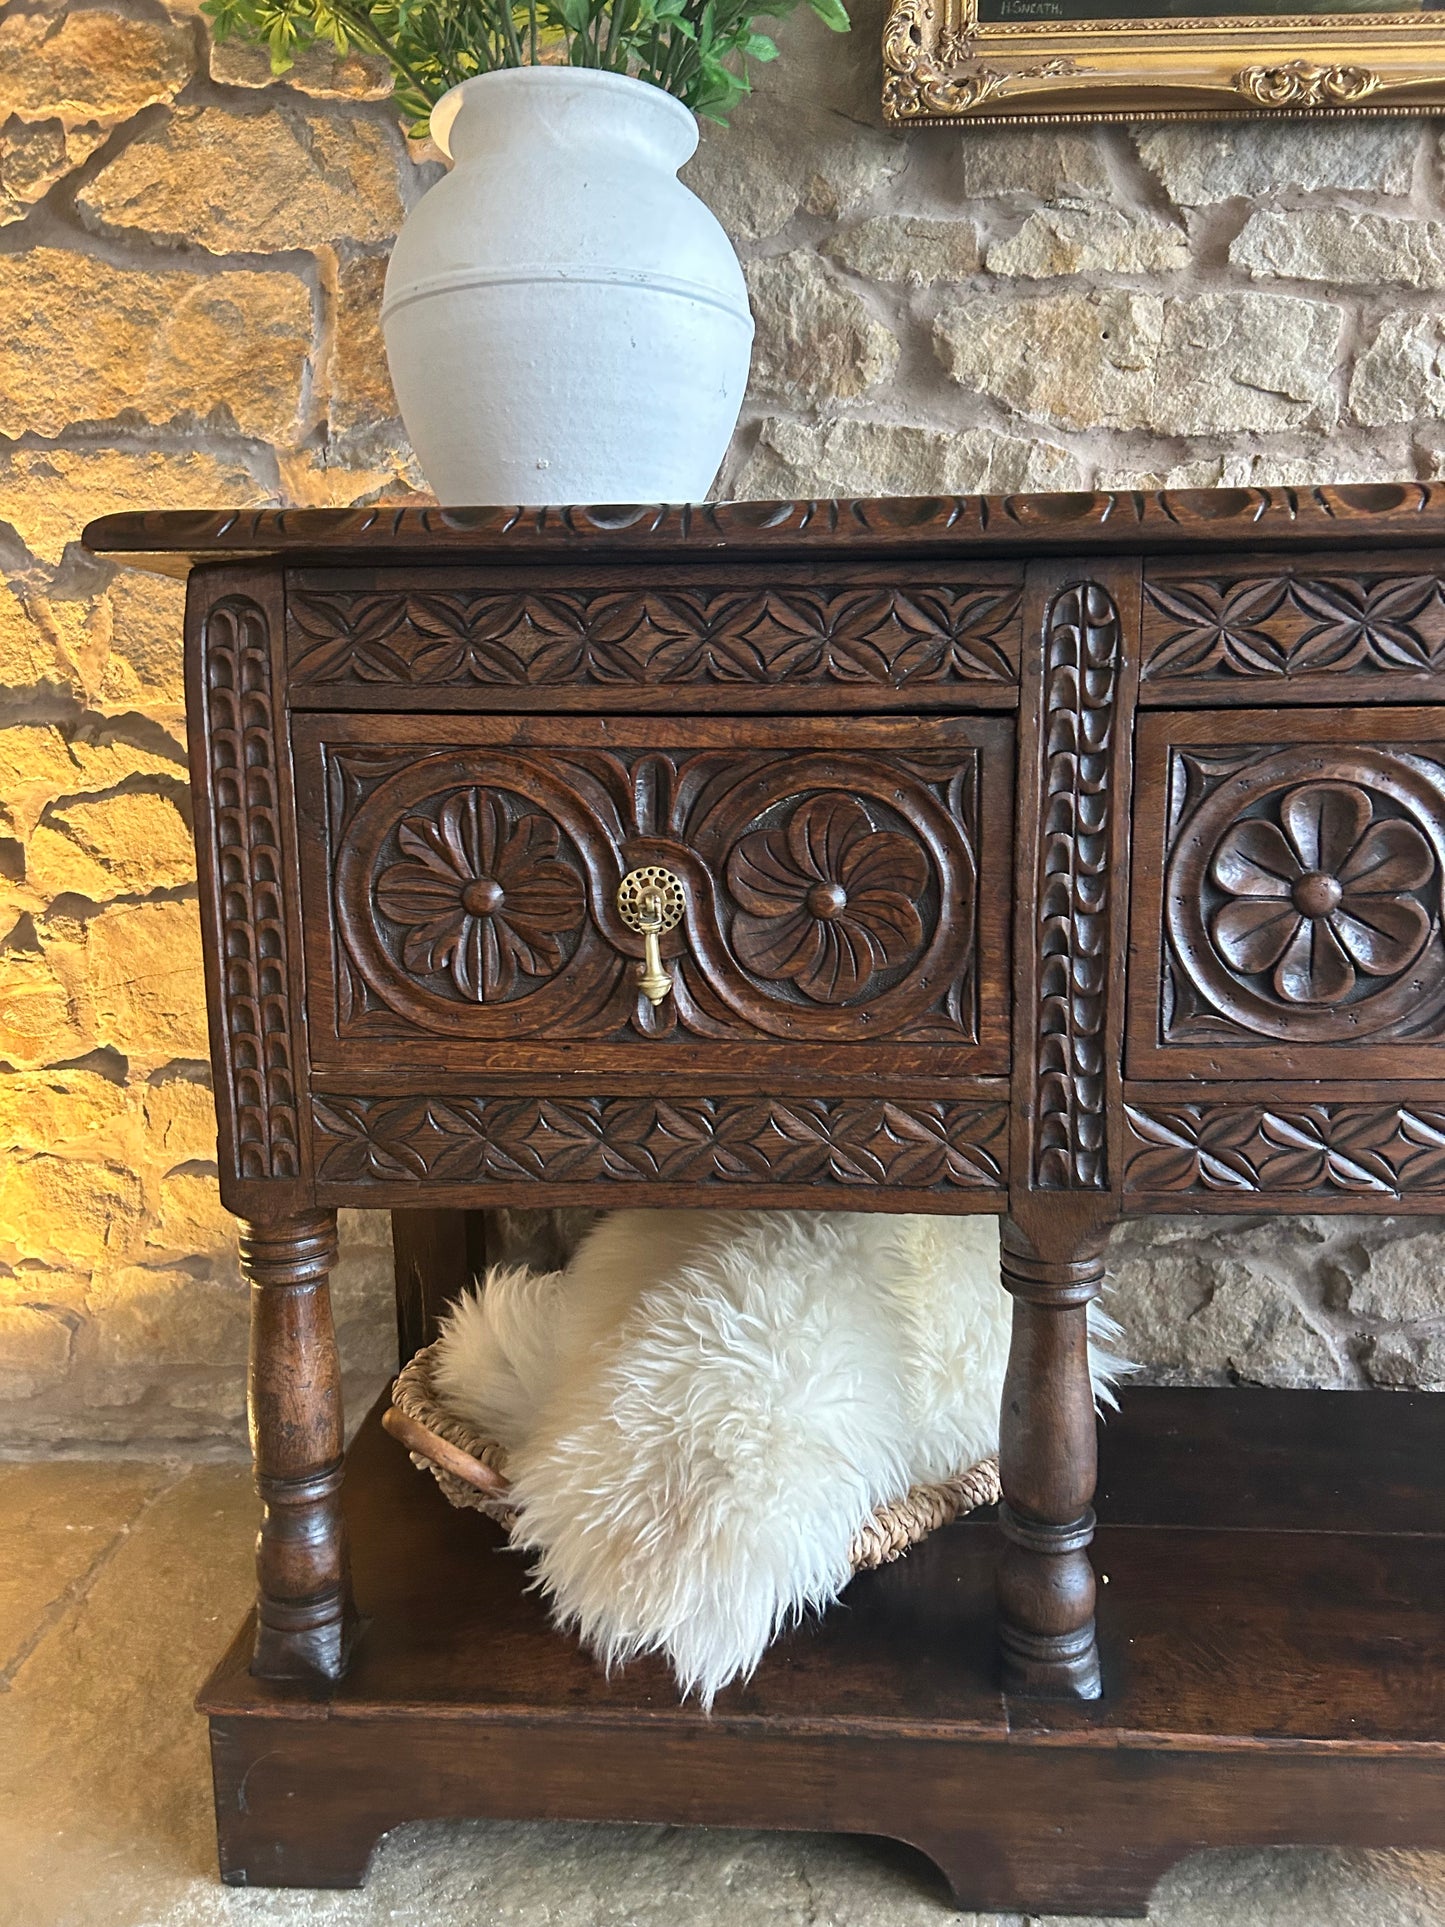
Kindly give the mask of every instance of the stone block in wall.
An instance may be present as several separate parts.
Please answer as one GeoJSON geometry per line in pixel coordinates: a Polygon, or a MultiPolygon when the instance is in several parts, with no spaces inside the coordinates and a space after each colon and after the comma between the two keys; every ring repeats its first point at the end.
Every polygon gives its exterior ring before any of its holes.
{"type": "Polygon", "coordinates": [[[757,332],[754,340],[751,389],[756,397],[774,397],[805,408],[854,399],[890,378],[898,362],[898,341],[858,295],[833,280],[815,253],[801,250],[751,263],[746,272],[757,332]]]}
{"type": "Polygon", "coordinates": [[[58,182],[78,169],[108,138],[110,129],[94,124],[69,128],[59,118],[29,123],[14,115],[0,127],[0,226],[10,225],[24,217],[58,182]]]}
{"type": "Polygon", "coordinates": [[[1225,292],[1178,298],[1115,290],[1042,296],[1016,301],[979,296],[941,310],[934,325],[934,352],[952,380],[1025,416],[1067,428],[1151,429],[1158,434],[1202,434],[1328,427],[1335,418],[1334,378],[1344,317],[1336,306],[1292,296],[1225,292]]]}
{"type": "Polygon", "coordinates": [[[1240,451],[1142,470],[1130,465],[1104,465],[1097,471],[1096,486],[1102,490],[1263,487],[1309,487],[1327,474],[1332,481],[1346,483],[1398,480],[1403,469],[1400,457],[1383,450],[1342,448],[1332,437],[1310,437],[1304,451],[1287,454],[1240,451]]]}
{"type": "MultiPolygon", "coordinates": [[[[89,1319],[77,1348],[77,1362],[91,1380],[93,1395],[109,1403],[123,1404],[165,1380],[176,1367],[204,1367],[214,1390],[227,1362],[244,1360],[248,1326],[248,1289],[234,1268],[223,1277],[197,1277],[192,1270],[137,1265],[119,1268],[94,1281],[87,1298],[89,1319]]],[[[244,1388],[243,1374],[235,1371],[238,1392],[244,1388]]]]}
{"type": "Polygon", "coordinates": [[[236,1220],[221,1205],[215,1173],[188,1170],[170,1172],[159,1180],[154,1208],[144,1225],[144,1244],[148,1253],[183,1260],[204,1257],[220,1264],[236,1258],[236,1220]]]}
{"type": "Polygon", "coordinates": [[[1035,279],[1100,273],[1131,275],[1175,273],[1189,261],[1189,239],[1183,230],[1154,216],[1110,208],[1051,208],[1032,211],[1014,234],[989,244],[983,263],[991,273],[1035,279]]]}
{"type": "Polygon", "coordinates": [[[70,123],[101,122],[112,126],[155,104],[173,100],[192,75],[195,38],[186,25],[103,6],[72,9],[55,6],[28,9],[10,8],[0,22],[0,120],[13,114],[32,122],[58,118],[70,123]]]}
{"type": "Polygon", "coordinates": [[[683,171],[684,182],[711,208],[734,241],[743,245],[778,234],[799,212],[836,220],[887,189],[908,164],[910,148],[906,138],[828,109],[826,102],[781,98],[761,92],[734,110],[728,130],[704,127],[698,153],[683,171]]]}
{"type": "Polygon", "coordinates": [[[1385,283],[1425,289],[1445,287],[1445,222],[1378,215],[1338,207],[1259,212],[1252,215],[1229,248],[1229,263],[1256,277],[1275,277],[1372,288],[1385,283]]]}
{"type": "Polygon", "coordinates": [[[1445,1296],[1441,1290],[1442,1238],[1438,1229],[1410,1229],[1410,1220],[1405,1220],[1383,1241],[1361,1248],[1330,1268],[1325,1290],[1332,1308],[1359,1318],[1390,1323],[1416,1323],[1445,1318],[1445,1296]]]}
{"type": "Polygon", "coordinates": [[[948,221],[912,216],[880,216],[836,232],[823,251],[832,259],[864,279],[918,286],[966,279],[981,265],[977,229],[966,219],[948,221]]]}
{"type": "Polygon", "coordinates": [[[99,1040],[133,1061],[160,1063],[176,1058],[202,1060],[208,1056],[199,920],[195,902],[145,902],[102,911],[86,925],[85,972],[99,1040]]]}
{"type": "Polygon", "coordinates": [[[59,967],[54,947],[43,949],[37,944],[20,947],[13,944],[0,954],[0,1063],[22,1071],[62,1060],[82,1057],[95,1048],[97,1041],[90,1015],[59,967]]]}
{"type": "Polygon", "coordinates": [[[1282,1386],[1343,1384],[1349,1380],[1329,1338],[1283,1281],[1309,1264],[1309,1250],[1298,1226],[1286,1219],[1239,1230],[1146,1221],[1127,1224],[1115,1234],[1110,1247],[1105,1308],[1124,1328],[1117,1347],[1124,1356],[1143,1363],[1146,1382],[1241,1383],[1282,1386]]]}
{"type": "Polygon", "coordinates": [[[209,1082],[182,1075],[159,1075],[144,1087],[142,1097],[145,1156],[161,1168],[172,1168],[189,1163],[214,1163],[217,1157],[217,1126],[214,1101],[209,1082]]]}
{"type": "Polygon", "coordinates": [[[134,1112],[128,1092],[114,1080],[91,1071],[72,1069],[51,1069],[34,1072],[15,1072],[0,1078],[0,1149],[8,1153],[45,1150],[62,1155],[95,1150],[99,1144],[121,1147],[129,1140],[134,1112]]]}
{"type": "Polygon", "coordinates": [[[734,486],[736,494],[755,499],[803,499],[830,495],[994,493],[1081,486],[1084,475],[1072,453],[1045,440],[1011,437],[986,428],[947,432],[920,426],[847,419],[814,426],[775,417],[764,422],[758,442],[734,486]]]}
{"type": "Polygon", "coordinates": [[[235,271],[206,275],[132,271],[68,250],[45,246],[9,257],[0,287],[0,434],[56,436],[72,424],[120,419],[159,423],[221,411],[246,435],[285,440],[295,424],[313,331],[312,298],[304,282],[290,273],[235,271]]]}
{"type": "Polygon", "coordinates": [[[0,1261],[13,1265],[23,1260],[84,1270],[125,1261],[141,1251],[146,1214],[140,1177],[115,1160],[34,1152],[7,1155],[0,1167],[0,1261]]]}
{"type": "Polygon", "coordinates": [[[1113,191],[1104,136],[1096,129],[989,129],[964,127],[957,129],[957,185],[964,195],[982,198],[1022,195],[1048,201],[1109,196],[1113,191]]]}
{"type": "MultiPolygon", "coordinates": [[[[43,449],[23,448],[0,454],[0,522],[10,526],[30,553],[41,561],[59,563],[68,545],[77,542],[86,521],[125,506],[177,507],[250,506],[267,501],[270,492],[239,458],[222,458],[196,449],[180,453],[156,448],[138,452],[102,448],[60,447],[43,449]]],[[[5,794],[0,772],[0,797],[5,794]]]]}
{"type": "MultiPolygon", "coordinates": [[[[48,887],[52,896],[80,886],[67,880],[67,864],[74,859],[97,874],[106,891],[101,898],[91,888],[83,892],[95,901],[180,887],[194,882],[196,866],[191,831],[174,798],[151,791],[132,791],[93,800],[78,799],[50,811],[51,839],[58,848],[48,857],[53,880],[59,887],[48,887]]],[[[27,881],[35,882],[30,862],[34,849],[34,839],[27,854],[27,881]]]]}
{"type": "Polygon", "coordinates": [[[75,200],[82,219],[99,233],[143,233],[159,243],[199,245],[216,254],[319,248],[345,241],[370,246],[392,240],[403,218],[402,179],[408,165],[400,134],[394,126],[368,117],[310,112],[270,103],[258,113],[236,113],[216,107],[181,108],[156,127],[140,134],[86,184],[75,200]]]}
{"type": "Polygon", "coordinates": [[[1376,426],[1397,423],[1415,423],[1445,414],[1445,325],[1439,315],[1425,310],[1386,315],[1357,359],[1349,388],[1349,415],[1357,422],[1376,426]]]}
{"type": "Polygon", "coordinates": [[[1408,121],[1239,121],[1163,125],[1139,129],[1134,136],[1143,165],[1159,179],[1170,199],[1179,207],[1198,207],[1235,199],[1267,201],[1299,191],[1339,191],[1390,196],[1408,195],[1422,148],[1422,124],[1408,121]]]}
{"type": "Polygon", "coordinates": [[[28,1401],[56,1391],[70,1371],[72,1353],[72,1325],[49,1307],[24,1304],[0,1304],[0,1400],[28,1401]]]}
{"type": "Polygon", "coordinates": [[[1427,1333],[1388,1333],[1367,1339],[1362,1351],[1362,1361],[1369,1383],[1384,1389],[1445,1392],[1445,1329],[1427,1333]]]}
{"type": "Polygon", "coordinates": [[[103,713],[112,715],[141,710],[170,726],[180,722],[184,707],[184,667],[181,638],[185,599],[185,584],[173,579],[128,569],[119,571],[109,585],[104,601],[108,632],[106,660],[91,704],[103,713]]]}
{"type": "Polygon", "coordinates": [[[268,48],[234,36],[219,42],[207,35],[210,77],[221,85],[260,89],[278,84],[315,98],[338,100],[386,100],[393,92],[393,76],[388,62],[354,48],[342,56],[330,42],[318,42],[296,56],[291,66],[280,76],[273,72],[268,48]]]}
{"type": "Polygon", "coordinates": [[[336,435],[361,437],[370,442],[389,433],[394,437],[399,429],[398,409],[391,383],[380,323],[380,313],[387,262],[383,256],[363,256],[344,263],[338,275],[335,332],[329,374],[331,428],[336,435]]]}
{"type": "Polygon", "coordinates": [[[171,756],[121,739],[99,740],[77,734],[69,736],[55,724],[22,724],[0,729],[0,792],[10,829],[27,838],[51,802],[99,795],[135,777],[185,779],[185,765],[179,744],[171,756]]]}
{"type": "Polygon", "coordinates": [[[22,599],[11,587],[0,586],[0,691],[14,691],[28,697],[50,692],[72,694],[81,686],[81,672],[67,643],[72,637],[83,645],[87,639],[85,615],[74,625],[50,618],[49,605],[41,598],[22,599]]]}

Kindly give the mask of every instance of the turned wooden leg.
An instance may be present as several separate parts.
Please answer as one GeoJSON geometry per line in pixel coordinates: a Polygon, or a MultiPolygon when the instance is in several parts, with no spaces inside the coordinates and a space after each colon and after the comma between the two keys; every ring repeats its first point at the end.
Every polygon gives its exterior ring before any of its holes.
{"type": "Polygon", "coordinates": [[[1102,1692],[1094,1624],[1095,1578],[1087,1553],[1095,1522],[1091,1505],[1097,1473],[1096,1428],[1088,1360],[1087,1306],[1100,1289],[1103,1269],[1102,1243],[1069,1248],[1069,1255],[1039,1256],[1010,1224],[1003,1227],[1003,1282],[1014,1297],[1012,1344],[1005,1382],[1001,1426],[1002,1528],[1006,1542],[997,1578],[1005,1687],[1032,1696],[1095,1698],[1102,1692]]]}
{"type": "Polygon", "coordinates": [[[257,1630],[252,1672],[268,1679],[339,1678],[345,1669],[355,1621],[339,1498],[342,1475],[343,1427],[339,1365],[330,1310],[328,1275],[336,1253],[335,1212],[301,1213],[269,1223],[241,1222],[241,1265],[251,1284],[251,1338],[248,1404],[251,1442],[263,1515],[257,1545],[257,1630]]]}

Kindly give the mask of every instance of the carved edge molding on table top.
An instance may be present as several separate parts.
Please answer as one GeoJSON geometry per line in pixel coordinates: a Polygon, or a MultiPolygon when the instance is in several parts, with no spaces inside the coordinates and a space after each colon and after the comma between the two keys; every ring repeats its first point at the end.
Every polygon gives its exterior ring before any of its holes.
{"type": "Polygon", "coordinates": [[[1445,1193],[1445,1110],[1403,1102],[1316,1101],[1286,1098],[1276,1101],[1143,1102],[1126,1104],[1125,1192],[1160,1197],[1208,1195],[1247,1199],[1255,1195],[1370,1200],[1445,1193]]]}
{"type": "Polygon", "coordinates": [[[911,1190],[999,1191],[1004,1184],[1009,1111],[1007,1102],[796,1097],[483,1096],[450,1098],[352,1096],[327,1093],[313,1097],[318,1182],[324,1185],[400,1184],[658,1182],[816,1186],[851,1191],[888,1187],[911,1190]]]}
{"type": "Polygon", "coordinates": [[[1122,653],[1122,624],[1115,600],[1100,583],[1086,582],[1066,588],[1050,602],[1044,626],[1043,767],[1036,902],[1037,993],[1033,1181],[1038,1189],[1099,1190],[1108,1187],[1105,1058],[1111,925],[1110,850],[1113,837],[1115,700],[1122,653]]]}
{"type": "Polygon", "coordinates": [[[272,678],[270,625],[266,609],[244,595],[230,594],[215,602],[205,613],[202,636],[206,743],[211,811],[211,849],[219,938],[217,962],[223,1046],[230,1071],[218,1096],[230,1108],[234,1173],[241,1180],[299,1180],[303,1177],[290,973],[290,948],[284,892],[288,866],[283,850],[283,813],[272,678]]]}
{"type": "Polygon", "coordinates": [[[1058,538],[1075,545],[1121,549],[1187,544],[1229,545],[1244,535],[1329,542],[1427,541],[1445,534],[1445,484],[1402,482],[1291,489],[1235,489],[856,499],[587,507],[280,509],[221,511],[141,511],[104,517],[88,526],[83,539],[96,553],[172,553],[199,557],[265,553],[311,555],[354,547],[378,562],[390,552],[422,548],[436,552],[516,554],[581,549],[624,553],[695,547],[699,550],[833,546],[857,550],[977,544],[1003,549],[1038,548],[1058,538]]]}

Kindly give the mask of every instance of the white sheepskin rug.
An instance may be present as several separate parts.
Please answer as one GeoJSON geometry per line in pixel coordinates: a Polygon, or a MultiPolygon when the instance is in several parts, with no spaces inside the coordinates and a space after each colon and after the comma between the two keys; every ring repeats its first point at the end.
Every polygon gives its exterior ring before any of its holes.
{"type": "MultiPolygon", "coordinates": [[[[435,1354],[433,1383],[448,1407],[506,1446],[516,1517],[513,1544],[538,1556],[535,1571],[560,1625],[575,1629],[609,1669],[647,1651],[665,1654],[682,1689],[708,1706],[730,1680],[750,1675],[775,1635],[806,1612],[824,1610],[849,1580],[852,1539],[878,1505],[900,1499],[913,1484],[941,1480],[996,1452],[1012,1304],[1000,1285],[994,1219],[850,1214],[625,1210],[600,1221],[562,1273],[497,1269],[452,1311],[435,1354]]],[[[1094,1352],[1095,1394],[1104,1399],[1119,1361],[1094,1352]]]]}

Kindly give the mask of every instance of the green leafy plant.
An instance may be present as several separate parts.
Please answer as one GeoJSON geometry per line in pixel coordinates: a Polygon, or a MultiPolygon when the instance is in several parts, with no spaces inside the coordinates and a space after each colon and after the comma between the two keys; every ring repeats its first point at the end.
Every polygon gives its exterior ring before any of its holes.
{"type": "MultiPolygon", "coordinates": [[[[630,75],[670,92],[701,116],[724,124],[727,113],[749,90],[749,64],[775,59],[778,47],[756,22],[785,18],[801,0],[201,0],[219,39],[237,34],[268,46],[273,73],[282,74],[315,42],[327,42],[343,55],[353,48],[385,58],[395,74],[395,99],[414,133],[425,133],[430,107],[453,86],[477,74],[532,64],[568,65],[630,75]]],[[[810,9],[835,31],[846,31],[850,24],[842,0],[803,0],[810,9]]]]}

